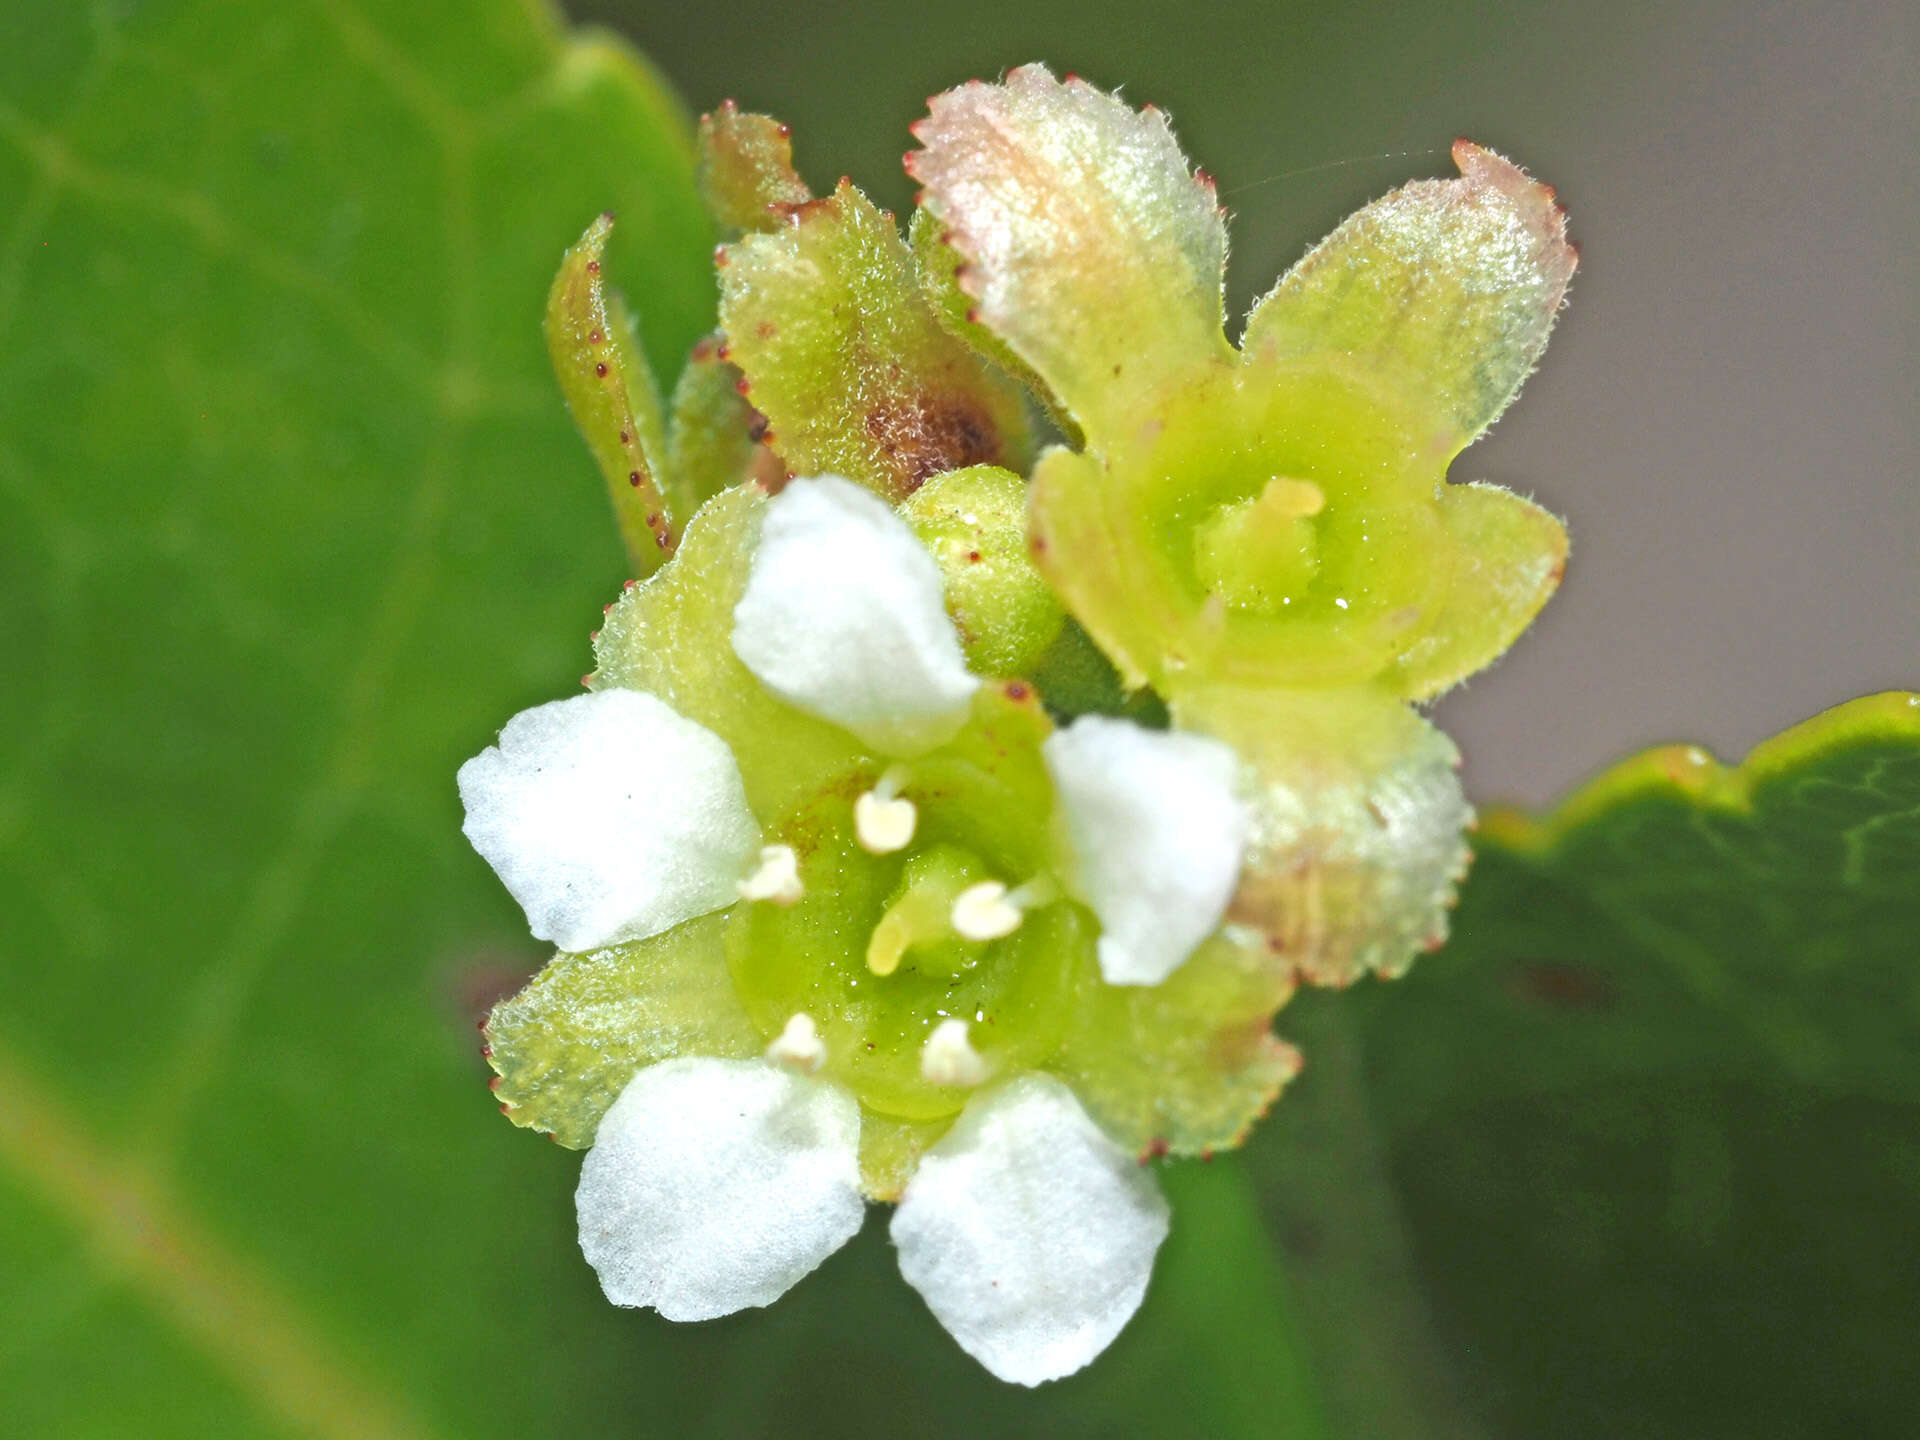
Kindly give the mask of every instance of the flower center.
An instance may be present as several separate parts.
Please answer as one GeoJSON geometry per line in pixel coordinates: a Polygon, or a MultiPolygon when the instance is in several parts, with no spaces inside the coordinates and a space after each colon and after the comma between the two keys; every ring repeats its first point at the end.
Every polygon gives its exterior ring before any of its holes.
{"type": "Polygon", "coordinates": [[[1068,989],[1093,961],[1094,922],[1064,898],[1049,874],[1046,796],[1027,796],[1021,775],[993,771],[966,754],[943,750],[902,767],[858,771],[810,798],[769,830],[768,842],[793,851],[801,895],[789,905],[774,899],[740,906],[728,932],[728,954],[735,987],[753,1018],[772,1040],[798,1015],[808,1016],[825,1054],[820,1072],[848,1086],[871,1109],[908,1119],[931,1119],[955,1113],[986,1076],[1039,1064],[1056,1048],[1067,1016],[1068,989]]]}
{"type": "MultiPolygon", "coordinates": [[[[1185,662],[1205,662],[1224,675],[1252,656],[1262,679],[1319,685],[1364,680],[1394,659],[1437,615],[1450,576],[1437,499],[1448,456],[1439,442],[1382,405],[1379,398],[1322,363],[1250,371],[1166,395],[1157,428],[1143,428],[1140,448],[1110,465],[1117,503],[1131,506],[1142,544],[1124,573],[1163,578],[1192,617],[1192,629],[1167,647],[1185,662]]],[[[1116,606],[1135,602],[1124,590],[1113,595],[1116,606]]]]}
{"type": "Polygon", "coordinates": [[[1222,505],[1194,527],[1194,567],[1203,587],[1236,608],[1264,614],[1279,614],[1304,594],[1319,568],[1319,544],[1314,518],[1324,510],[1327,498],[1321,488],[1310,481],[1275,475],[1256,496],[1222,505]]]}

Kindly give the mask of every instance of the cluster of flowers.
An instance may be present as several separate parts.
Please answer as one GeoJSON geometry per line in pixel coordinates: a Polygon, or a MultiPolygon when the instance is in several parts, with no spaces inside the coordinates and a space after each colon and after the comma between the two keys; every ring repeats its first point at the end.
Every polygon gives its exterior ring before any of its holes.
{"type": "Polygon", "coordinates": [[[1553,591],[1566,554],[1558,521],[1503,489],[1445,483],[1448,463],[1503,410],[1543,349],[1575,260],[1551,194],[1498,156],[1461,142],[1458,180],[1416,182],[1355,214],[1255,306],[1237,348],[1223,331],[1224,217],[1207,176],[1190,171],[1162,115],[1033,65],[935,97],[906,167],[924,188],[907,236],[848,183],[817,199],[792,171],[785,127],[727,106],[701,124],[703,186],[720,225],[721,324],[663,405],[599,276],[604,220],[568,255],[550,301],[549,336],[564,389],[609,481],[641,579],[608,608],[586,694],[521,713],[459,775],[468,835],[559,955],[487,1022],[488,1052],[508,1115],[587,1152],[577,1197],[581,1244],[611,1300],[693,1320],[772,1302],[858,1231],[867,1199],[897,1201],[890,1228],[903,1274],[961,1346],[1002,1379],[1034,1385],[1087,1365],[1140,1305],[1169,1214],[1143,1159],[1236,1145],[1301,1063],[1269,1025],[1296,985],[1396,974],[1443,939],[1470,823],[1452,746],[1412,708],[1501,654],[1553,591]]]}

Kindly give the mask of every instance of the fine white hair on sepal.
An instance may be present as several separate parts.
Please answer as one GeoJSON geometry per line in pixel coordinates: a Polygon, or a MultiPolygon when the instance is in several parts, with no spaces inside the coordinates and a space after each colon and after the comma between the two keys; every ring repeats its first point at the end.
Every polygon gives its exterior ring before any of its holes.
{"type": "Polygon", "coordinates": [[[1142,1302],[1155,1254],[1168,1230],[1168,1208],[1151,1176],[1100,1131],[1065,1085],[1049,1076],[1030,1073],[974,1097],[948,1134],[924,1154],[890,1224],[903,1275],[963,1349],[1001,1380],[1032,1386],[1073,1373],[1088,1364],[1113,1340],[1142,1302]]]}
{"type": "Polygon", "coordinates": [[[743,663],[766,687],[797,707],[842,727],[887,755],[911,756],[943,744],[960,729],[979,681],[967,668],[959,637],[945,609],[939,567],[900,517],[881,498],[838,476],[794,480],[769,503],[747,584],[734,612],[733,647],[743,663]]]}
{"type": "Polygon", "coordinates": [[[755,1061],[685,1056],[640,1069],[604,1117],[583,1164],[576,1200],[581,1248],[611,1302],[626,1307],[652,1307],[670,1321],[704,1320],[772,1303],[857,1233],[865,1213],[858,1166],[859,1107],[851,1094],[837,1085],[755,1061]]]}
{"type": "Polygon", "coordinates": [[[573,953],[644,938],[736,901],[736,882],[759,839],[734,757],[722,739],[651,695],[625,689],[609,689],[535,707],[512,718],[500,733],[499,743],[467,761],[457,774],[465,812],[464,833],[525,910],[533,935],[573,953]]]}
{"type": "Polygon", "coordinates": [[[1125,720],[1084,715],[1043,742],[1043,756],[1056,788],[1071,851],[1073,880],[1103,926],[1097,954],[1103,976],[1110,984],[1159,985],[1221,922],[1240,873],[1249,832],[1249,809],[1236,791],[1240,762],[1230,746],[1208,737],[1147,729],[1125,720]]]}

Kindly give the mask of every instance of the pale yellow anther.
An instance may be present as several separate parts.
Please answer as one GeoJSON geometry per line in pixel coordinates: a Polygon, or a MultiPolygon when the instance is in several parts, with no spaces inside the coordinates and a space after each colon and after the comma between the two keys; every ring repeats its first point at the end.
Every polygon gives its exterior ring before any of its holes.
{"type": "Polygon", "coordinates": [[[967,888],[956,897],[951,912],[951,926],[962,938],[972,941],[987,941],[1001,938],[1018,930],[1023,918],[1023,910],[1010,900],[1006,886],[998,881],[985,881],[967,888]]]}
{"type": "Polygon", "coordinates": [[[924,1044],[921,1060],[921,1074],[929,1083],[942,1086],[978,1086],[988,1077],[987,1063],[970,1042],[968,1022],[960,1019],[946,1019],[935,1027],[924,1044]]]}
{"type": "Polygon", "coordinates": [[[809,1074],[816,1073],[824,1066],[827,1056],[826,1047],[811,1017],[802,1011],[791,1017],[780,1034],[768,1046],[765,1054],[768,1061],[796,1073],[809,1074]]]}
{"type": "Polygon", "coordinates": [[[1325,495],[1319,486],[1311,482],[1277,475],[1264,488],[1257,502],[1259,509],[1275,517],[1308,518],[1318,515],[1325,507],[1325,495]]]}
{"type": "Polygon", "coordinates": [[[792,905],[802,898],[805,890],[798,873],[797,856],[791,846],[779,844],[762,847],[759,866],[751,876],[737,883],[736,888],[741,898],[750,901],[767,901],[784,906],[792,905]]]}
{"type": "Polygon", "coordinates": [[[871,973],[882,977],[892,974],[897,968],[912,937],[911,931],[904,917],[895,911],[884,915],[871,934],[866,956],[866,963],[871,973]]]}
{"type": "Polygon", "coordinates": [[[898,852],[911,843],[917,824],[917,809],[912,801],[903,797],[883,797],[878,787],[857,797],[854,807],[855,836],[863,849],[875,856],[898,852]]]}

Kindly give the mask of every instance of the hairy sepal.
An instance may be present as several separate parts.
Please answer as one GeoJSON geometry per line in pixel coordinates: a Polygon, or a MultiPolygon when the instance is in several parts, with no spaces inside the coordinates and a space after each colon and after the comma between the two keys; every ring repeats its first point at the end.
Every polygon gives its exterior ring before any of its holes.
{"type": "Polygon", "coordinates": [[[614,223],[611,213],[598,217],[565,256],[550,288],[545,317],[545,332],[551,362],[572,416],[606,482],[621,536],[637,575],[651,575],[671,554],[675,545],[674,518],[669,513],[661,483],[667,450],[656,380],[636,339],[625,306],[606,291],[603,258],[614,223]]]}
{"type": "Polygon", "coordinates": [[[721,266],[721,322],[728,338],[728,356],[744,372],[748,397],[771,424],[769,440],[794,475],[838,474],[854,480],[897,504],[933,474],[982,463],[1024,468],[1029,441],[1025,406],[1016,386],[940,323],[926,300],[917,263],[888,217],[844,180],[831,197],[784,209],[785,224],[725,248],[721,266]]]}

